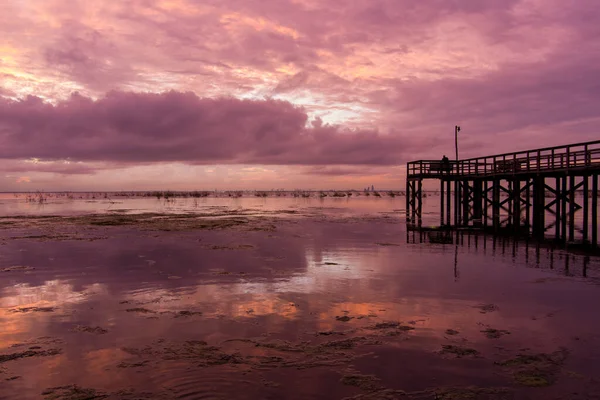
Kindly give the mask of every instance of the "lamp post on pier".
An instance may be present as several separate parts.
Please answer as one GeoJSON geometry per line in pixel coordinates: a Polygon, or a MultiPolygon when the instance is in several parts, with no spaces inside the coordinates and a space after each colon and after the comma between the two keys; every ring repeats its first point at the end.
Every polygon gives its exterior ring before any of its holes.
{"type": "Polygon", "coordinates": [[[458,174],[459,164],[458,145],[458,132],[460,132],[460,126],[456,125],[455,128],[455,146],[456,160],[457,172],[458,174]]]}
{"type": "Polygon", "coordinates": [[[459,159],[458,152],[458,132],[460,132],[460,126],[456,125],[455,128],[455,144],[456,158],[457,163],[459,159]]]}

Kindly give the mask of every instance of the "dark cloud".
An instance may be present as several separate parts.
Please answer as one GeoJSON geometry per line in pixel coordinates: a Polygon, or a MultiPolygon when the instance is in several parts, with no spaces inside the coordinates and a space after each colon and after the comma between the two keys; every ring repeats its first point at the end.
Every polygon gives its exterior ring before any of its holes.
{"type": "Polygon", "coordinates": [[[293,165],[350,164],[385,165],[396,164],[408,145],[397,136],[383,135],[373,131],[348,131],[336,126],[317,124],[307,127],[308,118],[304,110],[284,101],[268,100],[254,101],[229,98],[201,98],[192,93],[171,92],[161,94],[113,92],[96,101],[78,94],[54,105],[43,102],[40,98],[30,96],[20,101],[0,100],[0,158],[9,159],[37,158],[45,160],[102,161],[133,163],[142,162],[182,162],[194,164],[264,164],[293,165]]]}

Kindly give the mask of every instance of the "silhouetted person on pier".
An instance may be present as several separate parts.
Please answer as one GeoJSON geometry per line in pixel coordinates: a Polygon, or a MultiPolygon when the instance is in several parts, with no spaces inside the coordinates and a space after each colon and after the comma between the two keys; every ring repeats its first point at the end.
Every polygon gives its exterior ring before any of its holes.
{"type": "Polygon", "coordinates": [[[447,156],[445,155],[443,155],[441,162],[441,168],[442,172],[449,172],[450,170],[450,162],[447,156]]]}

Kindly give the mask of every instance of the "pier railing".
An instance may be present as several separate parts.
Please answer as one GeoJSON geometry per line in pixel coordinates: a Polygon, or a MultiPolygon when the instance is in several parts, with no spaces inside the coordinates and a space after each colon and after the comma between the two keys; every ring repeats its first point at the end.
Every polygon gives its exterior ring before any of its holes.
{"type": "Polygon", "coordinates": [[[408,163],[408,177],[424,177],[438,178],[446,176],[463,176],[467,177],[497,175],[505,175],[527,173],[547,173],[565,171],[572,169],[600,169],[600,140],[596,141],[522,151],[461,160],[445,162],[438,160],[421,160],[408,163]]]}

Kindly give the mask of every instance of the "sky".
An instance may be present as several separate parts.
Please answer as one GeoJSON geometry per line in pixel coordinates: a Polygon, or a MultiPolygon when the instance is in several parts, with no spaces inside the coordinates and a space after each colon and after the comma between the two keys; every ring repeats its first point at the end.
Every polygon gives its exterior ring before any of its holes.
{"type": "Polygon", "coordinates": [[[460,125],[459,151],[462,158],[599,139],[600,118],[600,8],[595,0],[172,0],[4,0],[0,2],[0,191],[43,190],[121,190],[296,189],[403,188],[406,161],[454,156],[454,125],[460,125]]]}

